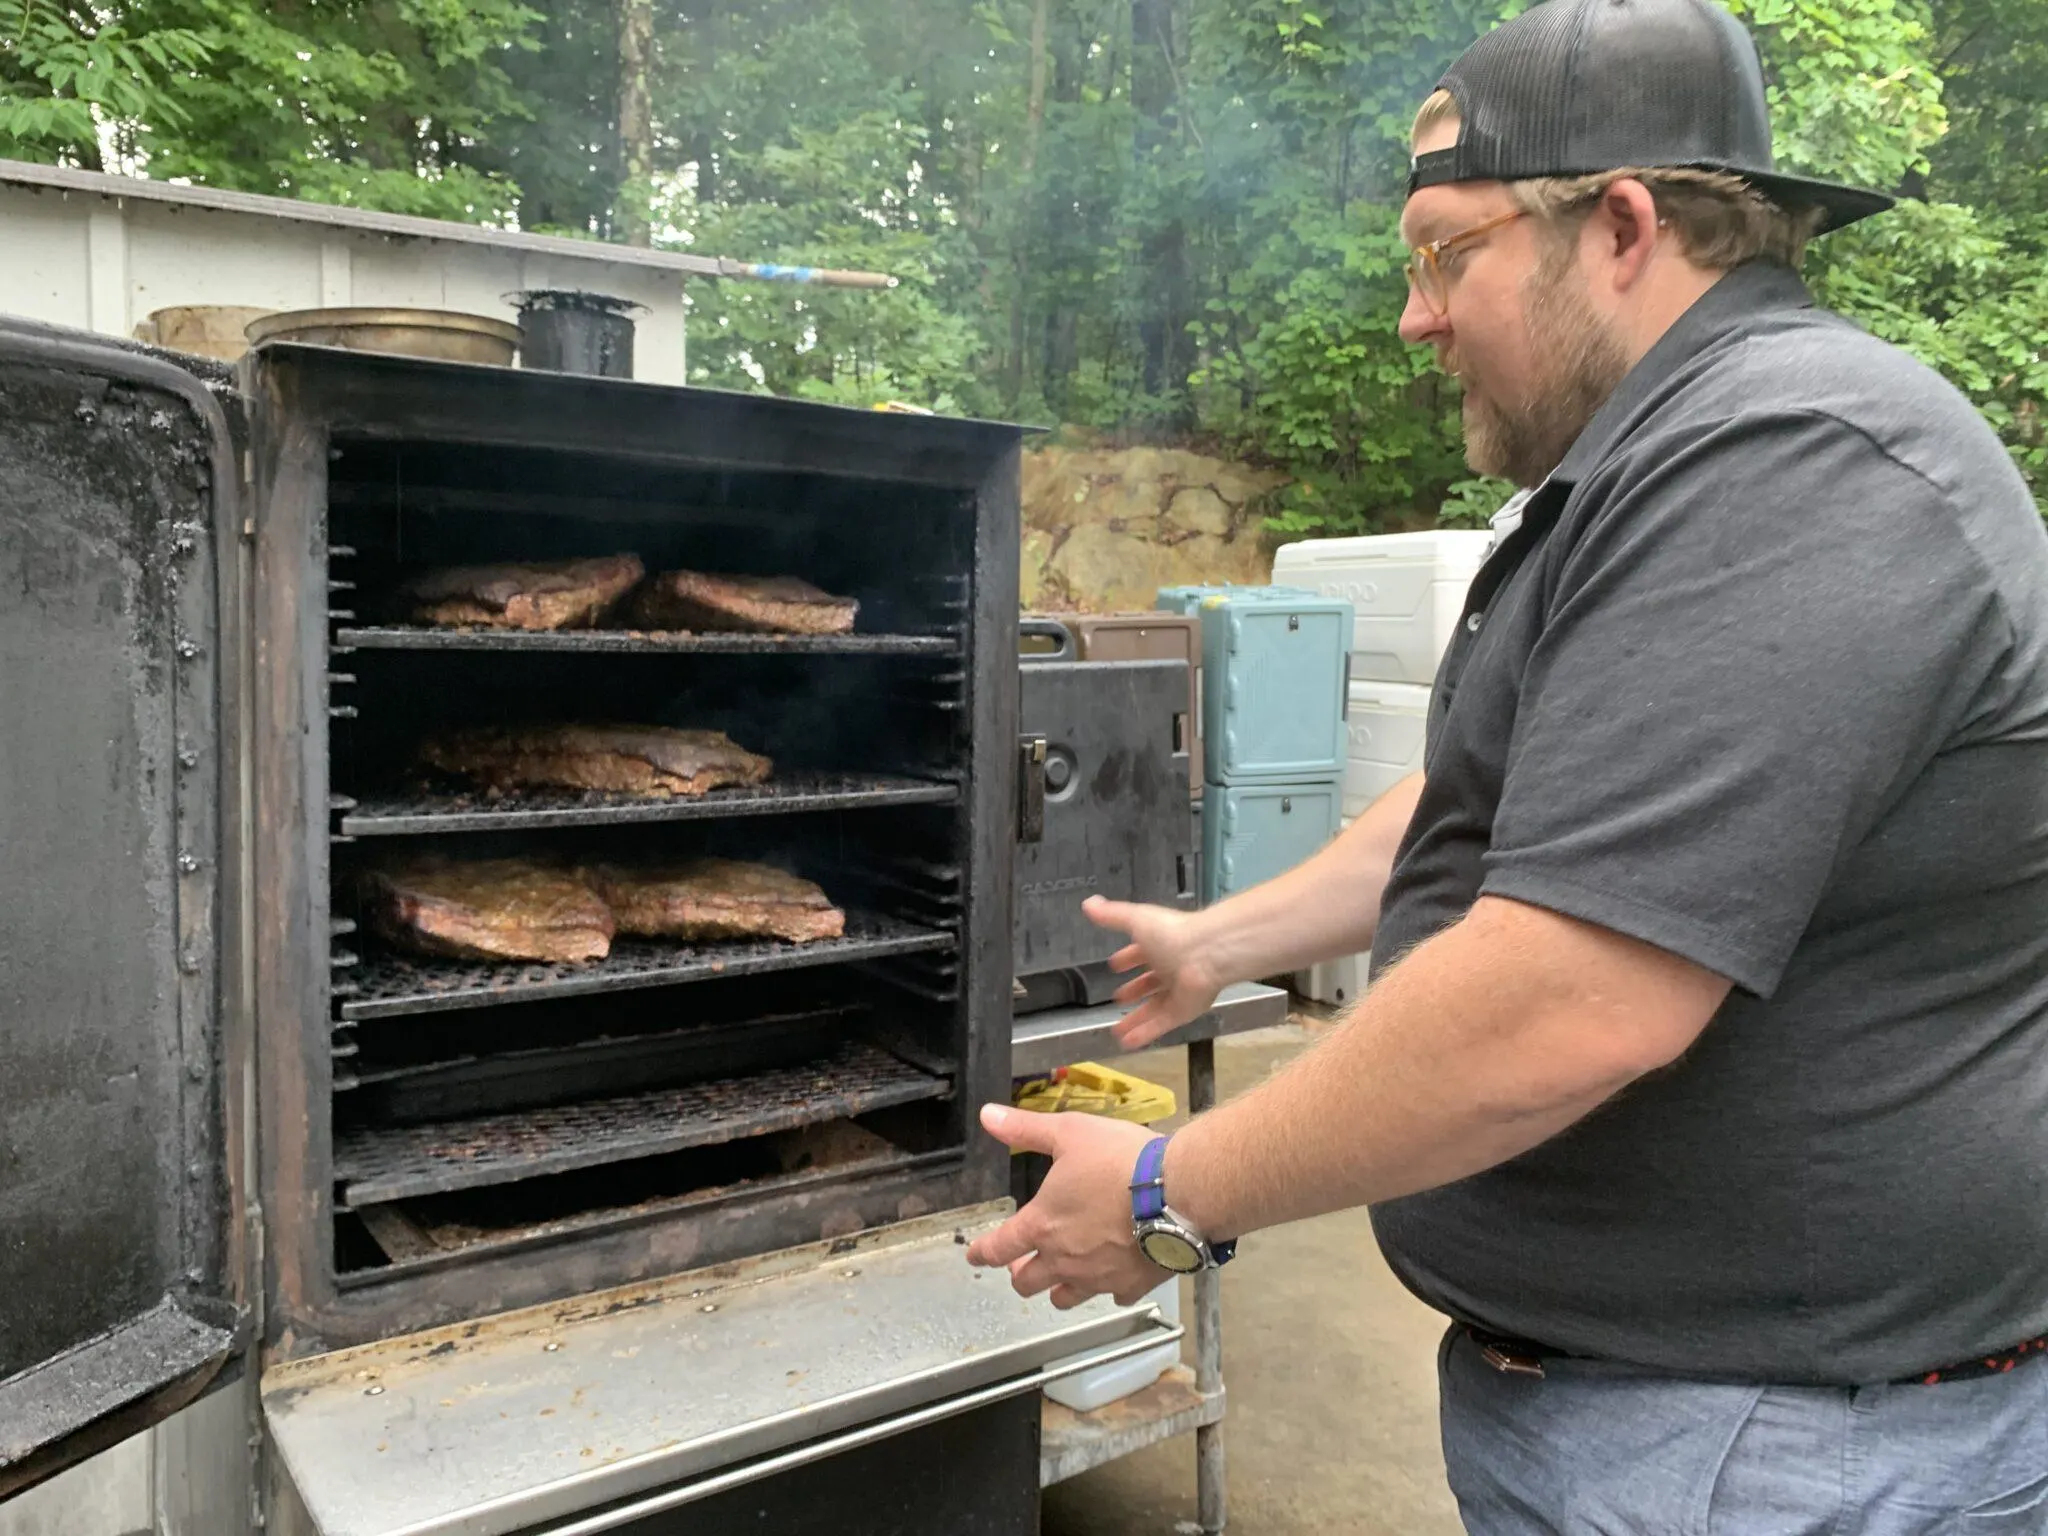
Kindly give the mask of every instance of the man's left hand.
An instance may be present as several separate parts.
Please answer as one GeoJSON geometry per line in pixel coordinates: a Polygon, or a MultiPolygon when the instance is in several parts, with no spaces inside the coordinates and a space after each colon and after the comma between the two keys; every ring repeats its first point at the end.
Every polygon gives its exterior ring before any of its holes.
{"type": "Polygon", "coordinates": [[[1048,1154],[1054,1161],[1037,1196],[1001,1226],[977,1239],[967,1250],[971,1264],[1008,1267],[1014,1289],[1026,1297],[1050,1290],[1053,1305],[1064,1310],[1105,1292],[1122,1305],[1134,1304],[1168,1276],[1140,1252],[1133,1237],[1130,1184],[1139,1152],[1157,1134],[1144,1127],[1085,1113],[1038,1113],[992,1104],[982,1109],[982,1127],[1014,1150],[1048,1154]]]}

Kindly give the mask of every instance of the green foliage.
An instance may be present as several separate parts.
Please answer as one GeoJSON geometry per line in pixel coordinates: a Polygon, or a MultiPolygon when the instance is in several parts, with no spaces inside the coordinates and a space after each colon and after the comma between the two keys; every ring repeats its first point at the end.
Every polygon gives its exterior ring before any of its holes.
{"type": "Polygon", "coordinates": [[[861,114],[833,129],[798,129],[733,171],[747,176],[755,195],[742,203],[663,208],[674,219],[688,218],[694,241],[718,250],[771,251],[792,264],[888,271],[900,279],[896,288],[882,293],[756,282],[722,283],[693,295],[691,326],[692,379],[861,406],[894,399],[956,412],[975,391],[971,365],[977,335],[970,319],[942,301],[948,273],[970,254],[907,173],[923,141],[917,128],[885,109],[861,114]],[[847,167],[867,172],[848,186],[847,167]]]}
{"type": "Polygon", "coordinates": [[[1816,173],[1836,171],[1908,194],[1898,209],[1816,243],[1807,271],[1817,297],[1938,368],[1976,404],[2003,439],[2044,508],[2048,510],[2048,444],[2044,444],[2042,409],[2048,398],[2048,323],[2048,186],[2038,157],[2048,134],[2048,6],[1992,0],[1910,6],[1890,0],[1842,0],[1832,7],[1805,3],[1789,21],[1769,20],[1759,4],[1766,58],[1786,91],[1779,142],[1807,158],[1781,157],[1816,173]],[[2037,158],[2021,163],[2012,152],[2030,144],[2037,158]],[[1849,64],[1829,64],[1845,49],[1849,64]]]}
{"type": "Polygon", "coordinates": [[[502,221],[517,207],[517,187],[462,160],[493,123],[516,118],[524,109],[501,64],[539,17],[515,0],[345,0],[264,7],[242,0],[137,0],[105,7],[61,6],[60,0],[28,0],[23,24],[0,59],[0,144],[9,155],[101,167],[101,144],[110,140],[156,176],[460,220],[502,221]]]}
{"type": "Polygon", "coordinates": [[[1516,489],[1510,482],[1490,477],[1474,477],[1453,482],[1448,488],[1437,519],[1439,527],[1485,530],[1489,526],[1492,518],[1512,496],[1516,489]]]}
{"type": "Polygon", "coordinates": [[[1946,127],[1940,82],[1927,51],[1928,35],[1920,7],[1911,0],[1725,0],[1730,10],[1750,23],[1764,57],[1777,160],[1786,169],[1882,188],[1899,187],[1910,172],[1925,169],[1924,151],[1946,127]]]}
{"type": "Polygon", "coordinates": [[[178,74],[205,66],[209,56],[205,39],[195,30],[173,27],[131,29],[120,17],[42,0],[24,0],[13,35],[0,40],[0,154],[12,158],[56,158],[96,166],[101,162],[100,127],[148,120],[176,124],[190,120],[170,84],[178,74]]]}
{"type": "MultiPolygon", "coordinates": [[[[654,243],[746,259],[887,271],[900,282],[882,293],[741,281],[692,284],[691,374],[703,382],[861,404],[887,400],[1214,445],[1288,472],[1268,522],[1290,537],[1446,522],[1481,527],[1507,491],[1464,468],[1454,388],[1396,334],[1405,291],[1398,226],[1411,115],[1452,57],[1525,0],[658,0],[647,86],[655,123],[651,180],[628,186],[619,132],[621,0],[281,0],[16,1],[19,21],[0,24],[0,153],[98,166],[105,150],[161,176],[617,240],[651,209],[654,243]]],[[[1900,210],[1817,243],[1807,271],[1819,297],[1939,368],[1978,404],[2047,502],[2048,7],[2039,0],[1729,0],[1759,37],[1781,165],[1901,192],[1900,210]]]]}

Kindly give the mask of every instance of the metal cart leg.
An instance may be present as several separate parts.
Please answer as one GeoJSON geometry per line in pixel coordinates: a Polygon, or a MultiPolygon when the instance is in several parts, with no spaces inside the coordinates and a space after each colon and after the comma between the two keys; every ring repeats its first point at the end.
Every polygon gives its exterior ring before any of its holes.
{"type": "MultiPolygon", "coordinates": [[[[1206,1397],[1222,1392],[1221,1298],[1220,1275],[1209,1269],[1193,1277],[1197,1389],[1206,1397]]],[[[1226,1529],[1227,1503],[1223,1425],[1221,1421],[1197,1427],[1198,1520],[1205,1536],[1217,1536],[1226,1529]]],[[[1216,1098],[1215,1041],[1202,1039],[1187,1046],[1190,1113],[1200,1113],[1214,1106],[1216,1098]]]]}

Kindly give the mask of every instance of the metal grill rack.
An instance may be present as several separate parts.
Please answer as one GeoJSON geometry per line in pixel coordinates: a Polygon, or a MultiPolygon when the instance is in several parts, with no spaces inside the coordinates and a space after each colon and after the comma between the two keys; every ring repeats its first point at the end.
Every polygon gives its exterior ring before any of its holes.
{"type": "Polygon", "coordinates": [[[355,837],[616,825],[926,804],[957,804],[959,787],[901,775],[840,773],[795,770],[780,773],[770,783],[716,790],[701,796],[658,798],[592,791],[517,791],[498,793],[424,791],[364,797],[342,816],[340,831],[355,837]]]}
{"type": "Polygon", "coordinates": [[[773,940],[701,945],[624,939],[615,941],[607,958],[581,963],[532,964],[421,960],[380,953],[368,956],[353,975],[354,990],[338,1008],[342,1020],[353,1021],[625,990],[719,977],[730,977],[954,948],[955,936],[877,914],[849,911],[845,937],[797,944],[773,940]]]}
{"type": "MultiPolygon", "coordinates": [[[[368,1101],[370,1114],[396,1123],[478,1114],[586,1096],[597,1097],[692,1077],[723,1076],[756,1066],[785,1065],[821,1054],[841,1040],[857,1036],[866,1008],[856,1003],[790,1011],[769,1010],[735,1021],[700,1020],[675,1028],[636,1029],[552,1039],[546,1024],[521,1031],[487,1025],[482,1032],[408,1030],[397,1040],[373,1033],[371,1052],[365,1055],[351,1025],[336,1026],[334,1055],[348,1064],[337,1070],[334,1087],[352,1106],[368,1101]]],[[[950,1071],[950,1064],[934,1063],[929,1070],[950,1071]]]]}
{"type": "Polygon", "coordinates": [[[491,1185],[756,1136],[952,1094],[952,1080],[923,1071],[869,1044],[848,1041],[813,1063],[606,1099],[414,1126],[376,1126],[345,1132],[336,1139],[334,1171],[343,1204],[352,1207],[491,1185]]]}
{"type": "Polygon", "coordinates": [[[594,630],[527,631],[484,629],[446,629],[393,625],[339,628],[332,647],[337,652],[375,649],[421,651],[550,652],[625,655],[675,653],[742,655],[959,655],[960,642],[956,635],[868,634],[828,635],[768,635],[666,631],[594,630]]]}

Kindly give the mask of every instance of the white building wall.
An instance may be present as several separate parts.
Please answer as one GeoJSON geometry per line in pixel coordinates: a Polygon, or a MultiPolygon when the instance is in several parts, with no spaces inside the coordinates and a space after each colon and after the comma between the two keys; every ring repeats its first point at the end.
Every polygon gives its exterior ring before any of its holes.
{"type": "Polygon", "coordinates": [[[608,260],[594,242],[590,258],[332,227],[255,214],[0,182],[0,310],[36,320],[126,337],[155,309],[184,305],[248,305],[279,310],[358,305],[447,309],[517,321],[510,295],[521,289],[554,287],[596,290],[647,306],[635,315],[635,378],[674,385],[685,381],[683,272],[608,260]]]}

